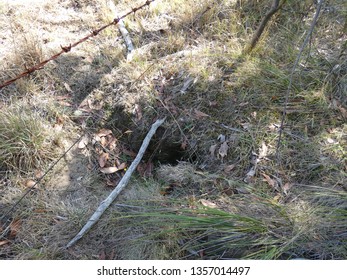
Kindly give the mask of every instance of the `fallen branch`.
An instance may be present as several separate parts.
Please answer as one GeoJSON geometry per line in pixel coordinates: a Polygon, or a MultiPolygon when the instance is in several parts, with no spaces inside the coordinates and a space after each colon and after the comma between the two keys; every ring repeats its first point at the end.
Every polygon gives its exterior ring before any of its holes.
{"type": "Polygon", "coordinates": [[[116,187],[105,200],[101,202],[101,203],[97,209],[84,226],[76,236],[68,243],[66,247],[68,248],[75,244],[75,243],[85,235],[98,220],[105,211],[111,204],[119,194],[125,187],[129,181],[132,174],[136,169],[142,158],[148,146],[151,139],[155,133],[159,126],[161,126],[165,120],[165,118],[156,121],[152,126],[145,138],[136,157],[117,186],[116,187]]]}
{"type": "MultiPolygon", "coordinates": [[[[118,28],[121,33],[124,40],[125,44],[127,48],[127,60],[131,60],[131,54],[134,49],[135,49],[132,42],[130,35],[124,24],[124,22],[121,18],[118,23],[118,28]]],[[[108,3],[108,5],[114,17],[117,18],[117,14],[116,9],[114,2],[109,0],[108,3]]]]}
{"type": "Polygon", "coordinates": [[[249,44],[246,48],[245,51],[246,54],[252,51],[254,47],[255,47],[261,36],[267,24],[271,18],[280,8],[279,4],[280,0],[274,0],[270,9],[261,22],[253,36],[250,43],[249,44]]]}

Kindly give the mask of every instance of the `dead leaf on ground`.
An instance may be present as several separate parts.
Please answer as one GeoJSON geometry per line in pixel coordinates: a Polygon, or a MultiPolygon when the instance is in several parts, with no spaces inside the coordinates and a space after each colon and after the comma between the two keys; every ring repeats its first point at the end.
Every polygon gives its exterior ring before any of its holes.
{"type": "Polygon", "coordinates": [[[95,109],[93,107],[92,100],[91,99],[87,99],[87,103],[89,108],[91,109],[95,109]]]}
{"type": "Polygon", "coordinates": [[[110,167],[101,168],[100,171],[105,174],[111,174],[116,172],[120,170],[120,169],[114,166],[110,167]]]}
{"type": "Polygon", "coordinates": [[[98,133],[96,135],[100,137],[104,137],[110,134],[112,134],[112,131],[109,129],[102,128],[104,129],[100,129],[98,133]]]}
{"type": "Polygon", "coordinates": [[[267,156],[268,154],[268,148],[265,143],[266,142],[262,141],[262,145],[259,150],[259,158],[263,158],[267,156]]]}
{"type": "Polygon", "coordinates": [[[285,194],[289,194],[288,193],[291,188],[292,186],[292,184],[288,182],[282,186],[283,191],[285,194]]]}
{"type": "Polygon", "coordinates": [[[106,137],[100,137],[100,143],[102,147],[106,147],[107,143],[106,137]]]}
{"type": "Polygon", "coordinates": [[[72,104],[70,102],[62,101],[58,101],[59,104],[63,106],[70,107],[72,107],[72,104]]]}
{"type": "Polygon", "coordinates": [[[200,111],[196,109],[194,109],[194,112],[195,118],[200,119],[204,118],[209,117],[209,115],[200,111]]]}
{"type": "Polygon", "coordinates": [[[3,240],[1,241],[0,242],[0,246],[6,245],[6,244],[10,243],[10,240],[3,240]]]}
{"type": "Polygon", "coordinates": [[[234,166],[236,165],[233,164],[225,166],[223,171],[228,174],[236,167],[234,166]]]}
{"type": "Polygon", "coordinates": [[[111,137],[113,138],[109,141],[108,146],[110,150],[111,151],[115,150],[115,149],[117,145],[117,139],[115,137],[111,137]]]}
{"type": "Polygon", "coordinates": [[[219,156],[223,159],[226,155],[227,156],[228,149],[229,147],[227,143],[228,142],[223,142],[220,147],[218,152],[219,156]]]}
{"type": "Polygon", "coordinates": [[[95,142],[100,142],[101,140],[101,138],[97,135],[96,134],[93,136],[92,143],[95,144],[95,142]]]}
{"type": "Polygon", "coordinates": [[[35,178],[37,179],[41,178],[44,174],[43,171],[39,170],[36,170],[34,173],[35,178]]]}
{"type": "Polygon", "coordinates": [[[31,188],[36,185],[36,181],[29,179],[25,181],[25,187],[27,188],[31,188]]]}
{"type": "Polygon", "coordinates": [[[9,236],[10,239],[14,239],[19,231],[21,224],[21,220],[19,219],[15,219],[17,220],[12,221],[9,227],[10,227],[10,231],[9,236]]]}
{"type": "Polygon", "coordinates": [[[80,141],[78,145],[79,150],[80,149],[84,149],[88,144],[89,142],[89,138],[86,134],[80,141]]]}
{"type": "Polygon", "coordinates": [[[213,145],[209,148],[209,150],[210,154],[213,159],[214,157],[217,146],[217,144],[213,145]]]}
{"type": "Polygon", "coordinates": [[[117,166],[118,170],[122,170],[126,168],[127,166],[125,162],[121,163],[121,164],[117,166]]]}
{"type": "Polygon", "coordinates": [[[70,86],[66,83],[64,83],[64,86],[67,91],[68,92],[72,92],[72,90],[70,86]]]}
{"type": "Polygon", "coordinates": [[[99,165],[101,168],[105,167],[106,164],[109,158],[109,154],[104,152],[104,153],[101,154],[98,161],[99,163],[99,165]]]}
{"type": "Polygon", "coordinates": [[[217,208],[217,205],[214,203],[210,201],[204,199],[200,199],[201,204],[206,207],[215,208],[217,208]]]}
{"type": "Polygon", "coordinates": [[[209,106],[212,107],[216,107],[218,104],[218,102],[216,101],[209,101],[209,106]]]}
{"type": "Polygon", "coordinates": [[[265,179],[269,185],[270,186],[273,188],[275,188],[275,184],[276,184],[274,180],[273,179],[272,180],[270,176],[264,173],[262,173],[262,175],[265,179]]]}

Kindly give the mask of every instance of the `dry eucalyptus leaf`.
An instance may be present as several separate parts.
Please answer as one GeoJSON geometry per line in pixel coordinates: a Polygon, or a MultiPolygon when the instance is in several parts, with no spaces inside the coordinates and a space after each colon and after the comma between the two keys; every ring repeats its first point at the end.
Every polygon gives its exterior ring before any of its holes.
{"type": "Polygon", "coordinates": [[[34,186],[36,183],[34,180],[28,179],[27,181],[26,179],[25,186],[26,188],[30,188],[34,186]]]}
{"type": "Polygon", "coordinates": [[[0,246],[6,245],[6,244],[10,243],[10,240],[3,240],[1,241],[0,242],[0,246]]]}
{"type": "Polygon", "coordinates": [[[265,179],[269,185],[270,186],[273,188],[275,187],[275,182],[274,180],[269,177],[271,176],[266,175],[268,174],[262,173],[262,175],[265,179]]]}
{"type": "Polygon", "coordinates": [[[117,139],[115,138],[113,138],[109,141],[108,146],[110,150],[111,151],[112,151],[116,148],[117,144],[117,139]]]}
{"type": "Polygon", "coordinates": [[[71,87],[66,83],[64,83],[65,90],[66,89],[68,92],[72,92],[71,87]]]}
{"type": "Polygon", "coordinates": [[[93,106],[92,101],[93,100],[89,99],[87,101],[88,106],[90,109],[94,109],[93,106]]]}
{"type": "Polygon", "coordinates": [[[218,102],[216,101],[209,101],[209,106],[212,107],[216,107],[218,104],[218,102]]]}
{"type": "Polygon", "coordinates": [[[100,143],[102,147],[106,147],[107,143],[107,141],[106,137],[100,137],[100,143]]]}
{"type": "Polygon", "coordinates": [[[200,111],[196,109],[194,109],[194,114],[197,119],[201,119],[204,118],[209,117],[209,115],[200,111]]]}
{"type": "Polygon", "coordinates": [[[220,157],[221,155],[222,160],[227,154],[228,150],[229,146],[228,146],[227,142],[223,142],[220,147],[218,153],[220,157]]]}
{"type": "Polygon", "coordinates": [[[12,221],[9,227],[10,227],[10,232],[9,237],[10,239],[14,239],[19,231],[21,224],[21,220],[19,219],[15,219],[17,220],[12,221]]]}
{"type": "Polygon", "coordinates": [[[282,188],[285,194],[288,194],[289,190],[291,189],[292,185],[291,183],[287,182],[282,188]]]}
{"type": "Polygon", "coordinates": [[[113,167],[109,167],[101,168],[100,171],[105,174],[111,174],[116,172],[119,171],[119,168],[118,168],[114,166],[113,167]]]}
{"type": "Polygon", "coordinates": [[[100,137],[104,137],[110,134],[112,134],[112,131],[109,129],[104,129],[104,128],[100,130],[96,135],[100,137]]]}
{"type": "Polygon", "coordinates": [[[36,170],[34,174],[35,178],[37,179],[41,178],[44,174],[43,171],[39,170],[36,170]]]}
{"type": "Polygon", "coordinates": [[[266,142],[262,141],[262,145],[260,149],[259,150],[259,158],[263,158],[267,156],[268,154],[268,148],[265,143],[266,142]]]}
{"type": "Polygon", "coordinates": [[[101,154],[98,161],[99,161],[99,165],[101,168],[105,167],[106,164],[108,159],[109,159],[109,154],[104,152],[104,153],[101,154]]]}
{"type": "Polygon", "coordinates": [[[118,167],[118,170],[122,170],[126,168],[127,166],[125,162],[121,163],[118,167]]]}
{"type": "Polygon", "coordinates": [[[229,173],[236,167],[234,166],[236,165],[233,164],[225,166],[223,171],[228,174],[229,173]]]}
{"type": "Polygon", "coordinates": [[[214,203],[210,201],[204,199],[200,199],[201,204],[206,207],[213,208],[217,208],[217,205],[214,203]]]}

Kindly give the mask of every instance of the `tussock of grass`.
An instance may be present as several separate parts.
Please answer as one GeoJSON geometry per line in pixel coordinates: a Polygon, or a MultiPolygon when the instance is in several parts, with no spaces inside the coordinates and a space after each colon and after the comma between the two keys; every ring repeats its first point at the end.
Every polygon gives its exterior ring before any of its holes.
{"type": "MultiPolygon", "coordinates": [[[[152,207],[148,206],[133,208],[130,213],[121,211],[113,214],[113,219],[119,229],[119,240],[123,240],[124,229],[134,228],[130,232],[137,232],[142,234],[131,236],[128,240],[130,248],[146,248],[147,257],[161,259],[169,253],[171,257],[181,259],[189,258],[220,259],[287,259],[300,257],[324,259],[337,258],[345,258],[346,254],[344,238],[345,234],[344,227],[347,217],[344,209],[345,201],[345,196],[343,192],[337,192],[310,186],[311,198],[310,202],[299,198],[284,205],[273,200],[270,195],[254,189],[248,189],[252,194],[244,195],[236,195],[229,198],[228,204],[233,207],[233,211],[222,209],[214,209],[202,206],[198,201],[194,204],[190,201],[185,202],[189,208],[183,208],[183,201],[178,202],[173,201],[164,208],[154,201],[152,207]],[[334,211],[329,213],[329,209],[328,204],[334,203],[334,211]],[[162,248],[161,252],[156,250],[159,243],[162,248]],[[332,220],[324,219],[328,215],[332,220]],[[335,247],[331,247],[333,243],[339,245],[335,247]],[[157,243],[152,247],[153,242],[157,243]]],[[[143,205],[143,201],[136,201],[132,203],[143,205]]],[[[223,205],[217,202],[218,207],[223,205]]]]}
{"type": "Polygon", "coordinates": [[[2,167],[26,172],[40,167],[53,158],[54,154],[54,144],[52,145],[50,130],[51,129],[45,120],[41,118],[38,114],[31,112],[29,108],[14,106],[0,112],[0,161],[2,167]]]}

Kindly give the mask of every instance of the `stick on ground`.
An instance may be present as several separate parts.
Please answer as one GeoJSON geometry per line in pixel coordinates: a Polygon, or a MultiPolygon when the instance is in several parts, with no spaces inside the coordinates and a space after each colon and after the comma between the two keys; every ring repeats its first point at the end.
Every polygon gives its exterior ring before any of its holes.
{"type": "Polygon", "coordinates": [[[262,20],[255,33],[254,34],[250,43],[246,48],[245,51],[246,54],[251,52],[254,48],[259,40],[267,24],[271,18],[280,8],[279,4],[280,2],[280,0],[274,0],[270,9],[262,20]]]}
{"type": "Polygon", "coordinates": [[[136,157],[117,186],[116,187],[105,200],[101,202],[101,203],[97,209],[80,231],[66,246],[68,248],[75,244],[75,243],[85,235],[98,220],[105,211],[111,204],[119,194],[125,187],[129,181],[132,174],[135,170],[137,166],[140,162],[148,146],[151,139],[155,133],[159,126],[161,126],[165,120],[165,118],[156,121],[152,126],[145,138],[136,157]]]}
{"type": "MultiPolygon", "coordinates": [[[[121,18],[118,23],[118,28],[121,33],[124,40],[125,44],[127,48],[127,60],[131,60],[131,54],[134,49],[135,49],[133,44],[129,33],[125,26],[124,22],[121,18]]],[[[114,2],[109,0],[108,2],[108,6],[112,13],[115,18],[117,18],[117,14],[116,9],[114,2]]]]}

